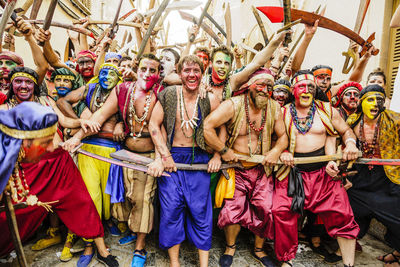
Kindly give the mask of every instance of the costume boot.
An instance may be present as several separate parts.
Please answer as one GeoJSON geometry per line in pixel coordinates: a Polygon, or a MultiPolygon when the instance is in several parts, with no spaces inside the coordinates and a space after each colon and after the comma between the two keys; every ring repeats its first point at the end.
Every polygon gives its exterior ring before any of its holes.
{"type": "Polygon", "coordinates": [[[47,248],[54,245],[61,243],[61,235],[59,229],[59,227],[50,227],[47,231],[47,236],[44,238],[37,241],[31,248],[34,251],[39,251],[47,248]]]}

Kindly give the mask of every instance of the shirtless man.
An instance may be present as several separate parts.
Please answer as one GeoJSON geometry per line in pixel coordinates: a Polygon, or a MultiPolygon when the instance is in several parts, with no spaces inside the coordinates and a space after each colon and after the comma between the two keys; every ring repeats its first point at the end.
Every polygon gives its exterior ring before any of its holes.
{"type": "MultiPolygon", "coordinates": [[[[161,176],[163,170],[170,172],[171,177],[159,177],[158,184],[161,211],[159,240],[161,248],[168,249],[171,267],[179,266],[179,252],[180,244],[187,238],[199,249],[200,267],[208,266],[209,251],[211,247],[212,227],[212,210],[210,188],[210,175],[203,171],[177,171],[175,163],[209,163],[209,158],[203,136],[203,123],[205,118],[220,102],[212,95],[200,98],[199,89],[203,72],[202,63],[198,57],[192,55],[182,58],[178,65],[178,72],[182,81],[182,86],[172,86],[167,88],[158,95],[159,101],[154,108],[150,122],[149,128],[153,142],[156,148],[156,158],[149,168],[149,173],[153,176],[161,176]]],[[[209,172],[219,171],[209,165],[209,172]]]]}
{"type": "Polygon", "coordinates": [[[236,238],[242,226],[247,228],[255,234],[255,242],[253,256],[265,266],[274,266],[264,251],[263,246],[265,238],[273,239],[272,206],[273,179],[271,166],[276,163],[282,151],[286,148],[288,143],[285,131],[279,104],[271,99],[269,93],[273,90],[274,78],[270,71],[266,69],[259,69],[251,75],[249,80],[246,84],[247,90],[243,95],[237,96],[221,103],[219,107],[206,118],[205,125],[205,140],[210,147],[221,154],[224,161],[238,161],[237,157],[234,152],[246,155],[264,155],[263,164],[248,164],[244,163],[245,169],[235,169],[235,175],[229,179],[235,179],[235,192],[232,199],[225,199],[224,204],[218,219],[218,226],[224,229],[226,238],[226,249],[219,262],[221,266],[226,267],[231,266],[236,246],[236,238]],[[225,124],[230,135],[226,143],[219,141],[215,130],[225,124]],[[274,132],[277,136],[276,145],[271,149],[271,137],[274,132]]]}
{"type": "Polygon", "coordinates": [[[341,181],[331,178],[338,174],[338,168],[335,162],[308,164],[293,166],[293,154],[297,157],[328,155],[336,153],[335,142],[328,142],[328,135],[333,136],[338,132],[346,145],[343,155],[344,160],[356,159],[358,150],[355,144],[355,135],[341,117],[337,110],[331,107],[330,103],[318,101],[314,99],[317,87],[315,79],[310,71],[299,71],[293,77],[292,84],[295,101],[283,107],[283,115],[290,142],[288,152],[282,153],[280,159],[288,166],[293,167],[291,171],[289,167],[282,167],[278,170],[272,211],[274,216],[275,230],[275,252],[279,260],[284,262],[282,266],[292,266],[292,261],[295,257],[298,243],[297,222],[299,215],[294,212],[302,213],[304,208],[320,216],[329,234],[337,239],[342,253],[344,266],[354,266],[355,240],[359,230],[349,203],[345,189],[341,185],[341,181]],[[293,179],[290,184],[296,189],[303,188],[303,190],[296,190],[289,186],[288,179],[293,179]],[[288,177],[290,170],[292,174],[288,177]]]}
{"type": "MultiPolygon", "coordinates": [[[[148,125],[152,111],[156,102],[156,97],[152,89],[147,89],[146,83],[150,76],[159,74],[160,68],[160,60],[153,55],[149,54],[144,54],[140,60],[137,72],[138,81],[134,82],[127,82],[117,86],[111,93],[102,107],[93,114],[90,119],[91,121],[103,124],[111,117],[118,112],[122,115],[126,135],[125,146],[130,150],[136,153],[141,153],[143,156],[150,157],[154,156],[154,146],[148,130],[148,125]]],[[[145,237],[152,230],[154,213],[153,208],[153,199],[155,194],[156,186],[154,177],[142,172],[124,168],[124,183],[126,195],[126,201],[117,201],[122,203],[114,203],[112,210],[113,215],[119,222],[128,221],[128,226],[132,232],[118,241],[122,245],[127,245],[136,240],[132,266],[143,266],[147,257],[147,253],[145,249],[145,237]]],[[[65,143],[64,148],[71,150],[80,143],[83,138],[93,133],[86,133],[79,131],[71,140],[65,143]]]]}

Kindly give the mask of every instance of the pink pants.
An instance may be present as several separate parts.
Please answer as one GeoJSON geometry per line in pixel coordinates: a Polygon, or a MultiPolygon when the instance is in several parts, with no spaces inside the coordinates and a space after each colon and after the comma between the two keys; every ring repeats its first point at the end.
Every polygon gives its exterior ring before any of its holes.
{"type": "MultiPolygon", "coordinates": [[[[302,172],[303,181],[305,196],[304,210],[308,210],[319,215],[322,220],[329,235],[335,238],[340,237],[351,239],[355,239],[359,232],[359,227],[355,221],[346,191],[341,185],[341,181],[334,181],[325,171],[325,167],[311,172],[302,172]]],[[[288,261],[295,258],[298,244],[298,238],[297,221],[299,214],[292,212],[290,209],[292,198],[287,196],[288,177],[281,181],[276,180],[272,211],[275,224],[275,253],[279,261],[288,261]]]]}
{"type": "Polygon", "coordinates": [[[263,165],[258,165],[250,169],[235,169],[235,190],[233,198],[224,200],[224,205],[219,215],[218,222],[218,227],[223,228],[229,225],[238,224],[249,229],[251,231],[258,236],[265,238],[273,239],[273,230],[272,211],[273,181],[272,176],[268,177],[266,176],[263,165]]]}

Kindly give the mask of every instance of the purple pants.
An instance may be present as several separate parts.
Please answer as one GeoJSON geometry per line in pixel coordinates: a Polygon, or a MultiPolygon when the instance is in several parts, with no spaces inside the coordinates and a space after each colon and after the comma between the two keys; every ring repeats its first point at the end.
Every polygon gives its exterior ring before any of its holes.
{"type": "MultiPolygon", "coordinates": [[[[212,210],[210,190],[210,174],[204,171],[179,171],[170,173],[171,177],[162,177],[158,179],[158,187],[161,210],[160,217],[159,240],[161,249],[167,249],[183,242],[186,238],[199,249],[208,251],[211,247],[212,231],[212,210]]],[[[174,147],[170,150],[175,163],[185,163],[192,164],[208,163],[209,159],[208,154],[199,148],[194,148],[194,159],[192,162],[193,150],[191,147],[174,147]]]]}
{"type": "Polygon", "coordinates": [[[258,165],[250,169],[235,169],[235,190],[233,198],[224,200],[224,205],[219,215],[218,222],[218,227],[223,228],[229,225],[238,224],[249,229],[251,231],[259,237],[273,239],[274,230],[272,216],[273,181],[272,176],[268,177],[266,176],[263,165],[258,165]]]}

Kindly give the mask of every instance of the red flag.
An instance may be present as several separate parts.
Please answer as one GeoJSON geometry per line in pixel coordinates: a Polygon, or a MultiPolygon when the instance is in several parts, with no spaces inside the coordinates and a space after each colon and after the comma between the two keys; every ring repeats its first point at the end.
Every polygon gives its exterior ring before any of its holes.
{"type": "Polygon", "coordinates": [[[284,18],[284,14],[283,9],[282,7],[272,6],[265,6],[261,7],[257,7],[257,9],[267,16],[272,23],[279,23],[283,22],[284,18]]]}

